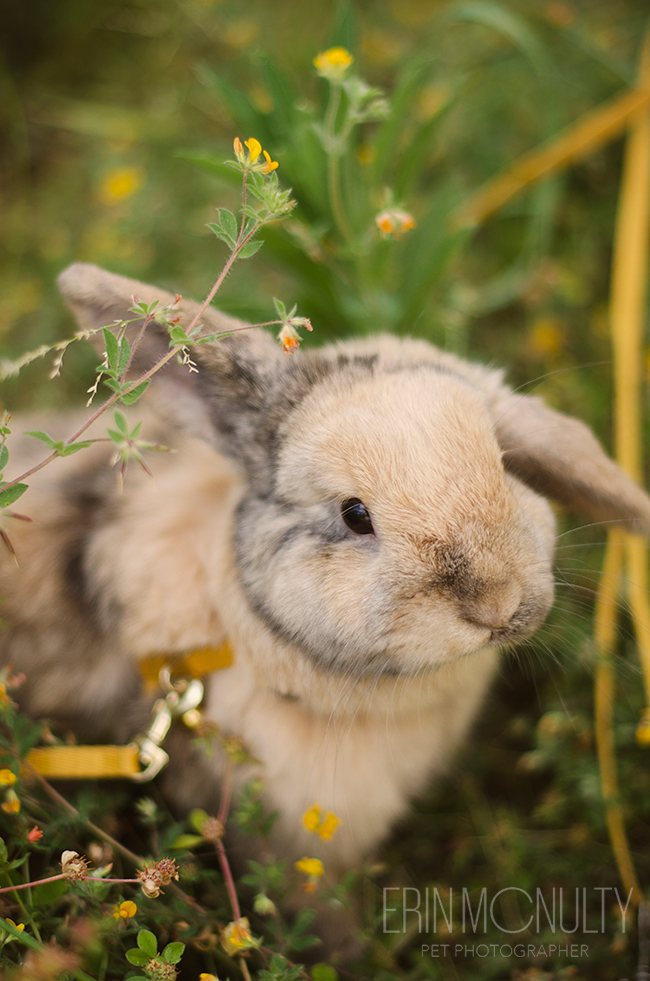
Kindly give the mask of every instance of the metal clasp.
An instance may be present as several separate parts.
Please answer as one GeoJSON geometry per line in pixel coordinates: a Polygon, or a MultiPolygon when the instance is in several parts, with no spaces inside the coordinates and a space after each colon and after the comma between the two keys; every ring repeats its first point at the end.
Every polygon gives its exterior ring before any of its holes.
{"type": "Polygon", "coordinates": [[[204,697],[204,685],[200,680],[181,678],[172,680],[170,670],[167,665],[160,672],[159,679],[161,688],[165,694],[154,703],[152,710],[152,721],[147,731],[135,737],[134,744],[137,748],[139,761],[143,768],[141,772],[133,775],[132,779],[137,782],[146,782],[154,778],[169,763],[169,755],[161,748],[173,722],[178,718],[182,718],[191,728],[195,727],[200,719],[199,707],[204,697]]]}

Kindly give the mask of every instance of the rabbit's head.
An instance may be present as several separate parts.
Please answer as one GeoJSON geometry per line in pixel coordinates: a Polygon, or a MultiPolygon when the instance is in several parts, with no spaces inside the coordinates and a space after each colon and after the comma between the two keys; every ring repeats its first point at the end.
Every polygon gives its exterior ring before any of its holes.
{"type": "MultiPolygon", "coordinates": [[[[240,331],[192,350],[198,374],[174,362],[159,375],[159,404],[184,426],[235,461],[244,478],[231,533],[238,583],[253,616],[266,632],[302,661],[305,670],[351,679],[417,676],[478,651],[508,645],[530,635],[544,619],[553,600],[552,558],[555,521],[543,494],[557,497],[595,520],[626,520],[643,533],[650,529],[650,501],[607,457],[585,426],[503,386],[499,373],[468,364],[423,342],[382,337],[285,355],[268,334],[240,331]]],[[[133,293],[147,301],[172,299],[164,292],[79,264],[62,275],[61,288],[84,327],[96,327],[126,315],[133,293]]],[[[134,362],[143,369],[168,348],[167,333],[153,325],[134,362]]],[[[208,332],[236,330],[244,326],[209,309],[202,319],[208,332]]],[[[196,308],[192,303],[182,304],[181,322],[188,323],[196,308]]]]}

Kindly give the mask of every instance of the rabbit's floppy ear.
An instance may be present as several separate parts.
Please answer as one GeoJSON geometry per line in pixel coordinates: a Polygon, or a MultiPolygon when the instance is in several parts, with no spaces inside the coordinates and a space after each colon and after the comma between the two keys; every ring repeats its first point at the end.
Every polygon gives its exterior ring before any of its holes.
{"type": "MultiPolygon", "coordinates": [[[[241,330],[247,325],[208,306],[201,316],[202,336],[238,331],[234,334],[191,348],[191,357],[198,367],[198,372],[193,372],[173,358],[155,377],[158,394],[157,407],[184,428],[212,442],[218,442],[220,448],[246,465],[249,461],[241,457],[248,452],[258,461],[260,445],[268,436],[258,432],[258,422],[267,401],[270,387],[275,388],[274,376],[283,357],[280,348],[266,332],[241,330]]],[[[129,311],[134,304],[134,297],[148,305],[157,300],[163,305],[174,302],[176,296],[161,289],[105,271],[91,264],[76,263],[61,273],[58,282],[63,296],[83,329],[95,329],[137,316],[129,311]]],[[[169,350],[169,335],[165,327],[154,321],[149,324],[133,358],[132,373],[135,377],[148,369],[169,350]]],[[[181,327],[187,328],[200,308],[198,303],[183,298],[172,313],[181,327]]],[[[132,341],[140,330],[142,320],[129,325],[127,336],[132,341]]],[[[95,344],[103,349],[103,334],[96,334],[95,344]]]]}
{"type": "Polygon", "coordinates": [[[607,455],[588,427],[579,421],[549,408],[538,397],[524,396],[501,387],[491,406],[498,439],[502,449],[504,466],[533,489],[559,501],[592,520],[601,521],[623,521],[636,531],[650,538],[650,498],[607,455]]]}

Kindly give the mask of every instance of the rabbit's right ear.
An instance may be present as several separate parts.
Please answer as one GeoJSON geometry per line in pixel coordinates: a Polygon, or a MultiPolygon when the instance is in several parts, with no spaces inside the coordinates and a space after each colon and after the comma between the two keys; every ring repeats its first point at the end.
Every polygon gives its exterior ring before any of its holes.
{"type": "MultiPolygon", "coordinates": [[[[173,358],[156,374],[153,389],[157,389],[157,405],[174,423],[211,442],[242,464],[257,467],[268,454],[269,436],[263,426],[271,390],[277,388],[278,367],[284,357],[278,344],[264,331],[246,329],[246,324],[208,307],[201,316],[202,335],[236,333],[192,348],[191,357],[199,371],[193,371],[173,358]]],[[[76,263],[59,276],[59,287],[67,303],[83,329],[94,329],[133,318],[134,297],[148,304],[158,300],[162,306],[175,301],[174,294],[103,270],[93,265],[76,263]]],[[[167,327],[153,321],[149,324],[133,358],[131,372],[135,378],[154,365],[170,348],[167,327]]],[[[173,313],[181,327],[188,328],[201,306],[194,301],[182,299],[173,313]]],[[[141,320],[130,325],[126,335],[132,343],[142,324],[141,320]]],[[[95,346],[103,348],[103,333],[94,336],[95,346]]],[[[262,469],[269,471],[266,462],[262,469]]]]}
{"type": "Polygon", "coordinates": [[[650,538],[650,498],[607,455],[588,427],[579,421],[549,408],[538,397],[524,396],[501,387],[491,405],[498,439],[502,449],[504,467],[535,490],[568,505],[571,509],[595,521],[623,521],[640,534],[650,538]]]}

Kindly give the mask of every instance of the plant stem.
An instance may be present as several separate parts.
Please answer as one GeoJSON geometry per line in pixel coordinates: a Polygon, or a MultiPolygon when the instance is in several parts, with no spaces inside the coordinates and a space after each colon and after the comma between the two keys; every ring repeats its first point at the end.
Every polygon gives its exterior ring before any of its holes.
{"type": "Polygon", "coordinates": [[[342,134],[336,135],[336,119],[340,103],[341,91],[340,83],[331,82],[330,98],[325,118],[325,129],[327,137],[326,146],[328,161],[328,189],[333,217],[344,238],[349,242],[352,237],[343,206],[340,187],[340,160],[343,143],[342,134]]]}
{"type": "MultiPolygon", "coordinates": [[[[55,801],[99,837],[106,841],[113,848],[127,858],[137,867],[142,867],[145,860],[124,846],[118,841],[89,820],[82,817],[79,811],[54,789],[48,781],[33,767],[26,760],[22,760],[22,765],[29,769],[32,775],[36,778],[55,801]]],[[[171,887],[175,893],[185,900],[193,909],[202,914],[206,913],[205,909],[192,897],[187,894],[180,886],[172,882],[171,887]]]]}
{"type": "Polygon", "coordinates": [[[41,885],[50,882],[68,878],[65,873],[60,873],[55,875],[40,879],[19,884],[2,887],[0,889],[0,893],[4,893],[14,891],[25,889],[41,885]]]}

